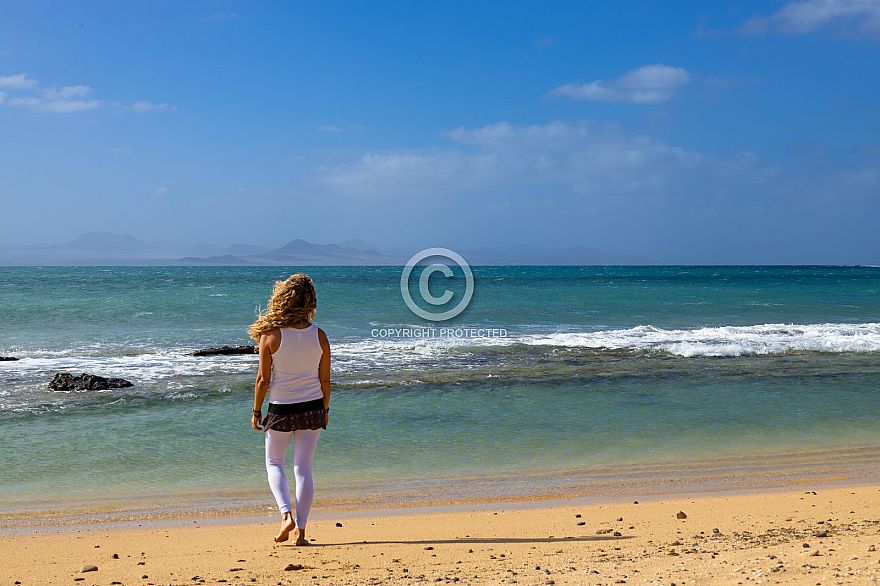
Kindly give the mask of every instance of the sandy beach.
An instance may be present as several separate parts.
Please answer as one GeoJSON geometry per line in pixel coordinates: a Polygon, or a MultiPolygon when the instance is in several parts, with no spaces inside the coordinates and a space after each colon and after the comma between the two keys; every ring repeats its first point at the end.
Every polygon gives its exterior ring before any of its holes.
{"type": "Polygon", "coordinates": [[[80,525],[20,527],[3,535],[0,551],[1,584],[165,585],[202,584],[414,584],[437,583],[484,584],[676,584],[861,584],[875,581],[880,565],[880,485],[830,486],[817,484],[793,488],[666,497],[617,498],[594,504],[565,500],[388,510],[330,512],[315,510],[309,524],[310,547],[273,544],[276,516],[193,518],[80,525]]]}

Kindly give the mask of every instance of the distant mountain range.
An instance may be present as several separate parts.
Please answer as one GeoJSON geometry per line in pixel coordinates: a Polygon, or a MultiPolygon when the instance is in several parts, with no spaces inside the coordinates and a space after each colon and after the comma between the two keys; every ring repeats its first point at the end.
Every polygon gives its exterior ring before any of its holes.
{"type": "MultiPolygon", "coordinates": [[[[19,245],[7,243],[0,244],[0,265],[12,266],[57,265],[69,266],[122,265],[244,266],[275,265],[309,266],[326,265],[361,266],[404,265],[417,250],[393,253],[378,252],[374,246],[360,240],[348,240],[338,244],[314,244],[301,239],[296,239],[277,249],[247,244],[234,244],[225,248],[209,244],[185,244],[163,241],[150,244],[128,235],[120,235],[107,232],[92,232],[64,244],[19,245]]],[[[581,246],[554,249],[527,245],[520,245],[504,249],[457,250],[471,265],[642,265],[659,264],[658,261],[632,255],[612,254],[581,246]]]]}

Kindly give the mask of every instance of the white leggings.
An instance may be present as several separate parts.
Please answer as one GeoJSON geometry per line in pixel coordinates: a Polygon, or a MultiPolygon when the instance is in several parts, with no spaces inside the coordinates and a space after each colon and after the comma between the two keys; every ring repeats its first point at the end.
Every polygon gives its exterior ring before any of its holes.
{"type": "Polygon", "coordinates": [[[285,456],[292,438],[294,439],[294,475],[296,483],[295,498],[295,523],[297,528],[305,529],[313,498],[312,462],[321,430],[299,430],[292,432],[284,432],[267,429],[265,436],[266,464],[269,484],[281,513],[291,512],[290,487],[284,469],[285,456]]]}

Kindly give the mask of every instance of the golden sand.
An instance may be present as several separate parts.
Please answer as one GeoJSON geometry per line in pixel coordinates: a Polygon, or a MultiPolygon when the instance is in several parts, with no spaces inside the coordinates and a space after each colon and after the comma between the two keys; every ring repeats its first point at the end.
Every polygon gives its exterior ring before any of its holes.
{"type": "Polygon", "coordinates": [[[0,584],[109,585],[141,586],[205,584],[341,584],[515,584],[562,585],[661,584],[665,585],[786,584],[812,585],[873,583],[880,568],[880,486],[821,487],[806,484],[784,492],[754,491],[706,495],[618,499],[599,504],[558,501],[428,508],[392,513],[383,510],[330,513],[315,510],[307,532],[311,546],[275,545],[276,517],[204,519],[193,518],[155,523],[64,526],[56,529],[24,528],[0,538],[0,584]],[[96,571],[80,571],[87,565],[98,567],[96,571]]]}

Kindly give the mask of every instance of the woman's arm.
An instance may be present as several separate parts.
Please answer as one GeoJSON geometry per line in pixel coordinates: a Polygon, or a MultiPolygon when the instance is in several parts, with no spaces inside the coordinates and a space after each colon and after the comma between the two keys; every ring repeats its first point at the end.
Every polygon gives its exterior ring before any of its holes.
{"type": "Polygon", "coordinates": [[[272,369],[272,354],[280,347],[281,337],[280,330],[277,329],[261,334],[259,345],[259,365],[255,385],[254,405],[252,416],[252,428],[256,430],[263,430],[260,426],[262,422],[261,408],[270,385],[272,369]]]}
{"type": "Polygon", "coordinates": [[[325,425],[329,423],[329,403],[331,391],[330,373],[331,353],[329,341],[324,331],[318,328],[318,332],[319,342],[322,348],[323,353],[319,363],[319,377],[323,398],[326,416],[325,417],[325,425]]]}

